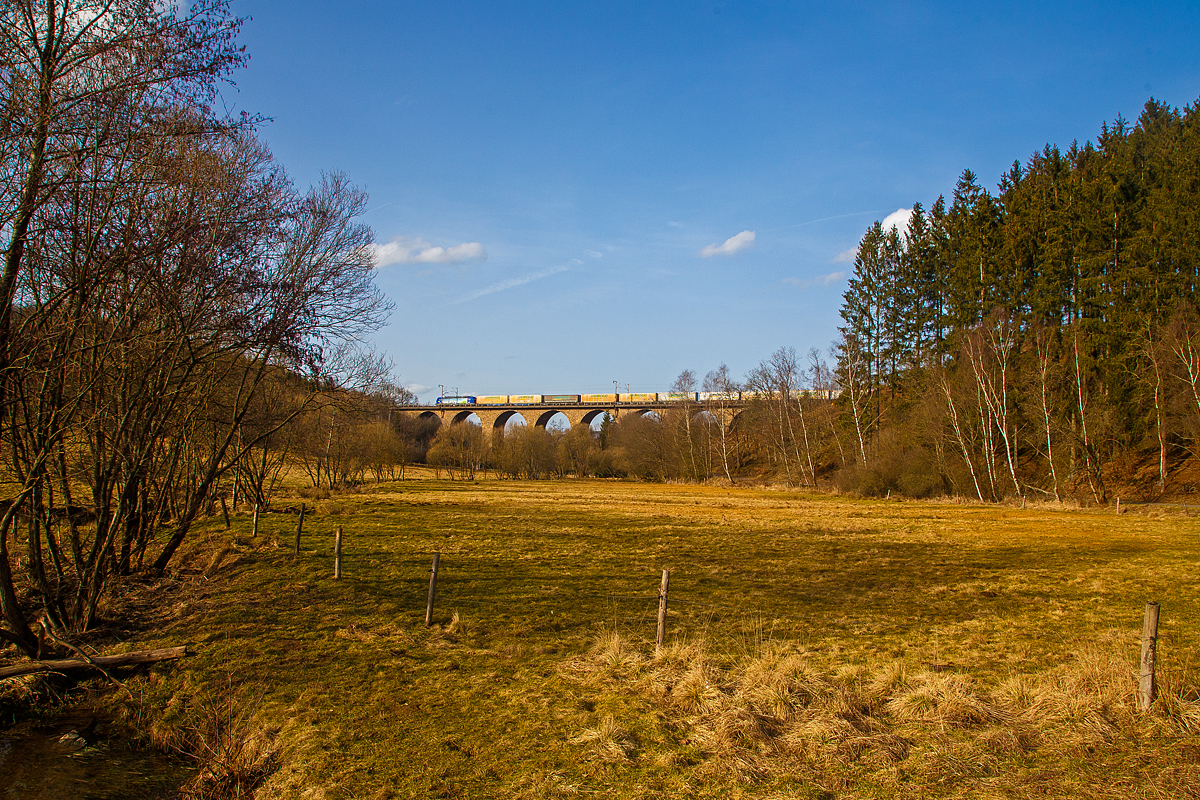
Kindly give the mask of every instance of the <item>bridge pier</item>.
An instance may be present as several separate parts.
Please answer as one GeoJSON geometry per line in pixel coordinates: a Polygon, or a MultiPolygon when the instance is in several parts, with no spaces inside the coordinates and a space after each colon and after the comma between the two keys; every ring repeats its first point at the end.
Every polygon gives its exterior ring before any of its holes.
{"type": "Polygon", "coordinates": [[[476,408],[475,412],[485,429],[500,432],[512,416],[519,413],[529,426],[545,428],[554,417],[560,413],[566,417],[572,429],[578,426],[590,426],[592,422],[606,411],[616,419],[618,409],[541,406],[534,406],[526,408],[495,410],[487,410],[476,408]]]}
{"type": "Polygon", "coordinates": [[[484,431],[496,433],[502,431],[507,421],[514,412],[506,410],[498,410],[476,409],[475,412],[479,418],[484,431]]]}

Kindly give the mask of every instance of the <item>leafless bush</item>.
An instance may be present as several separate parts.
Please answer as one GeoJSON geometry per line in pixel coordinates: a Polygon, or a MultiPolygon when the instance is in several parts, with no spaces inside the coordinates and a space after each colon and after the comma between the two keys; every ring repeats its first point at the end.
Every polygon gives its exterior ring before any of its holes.
{"type": "Polygon", "coordinates": [[[279,765],[279,746],[276,738],[277,730],[263,724],[261,710],[262,693],[238,691],[230,677],[220,695],[207,695],[187,701],[175,699],[153,731],[153,737],[159,746],[176,752],[194,761],[198,771],[181,789],[181,796],[190,800],[242,800],[253,797],[255,791],[279,765]]]}
{"type": "Polygon", "coordinates": [[[436,435],[427,455],[427,459],[430,464],[447,470],[453,478],[473,479],[478,471],[483,468],[490,446],[490,441],[480,426],[467,423],[462,424],[443,426],[436,435]]]}

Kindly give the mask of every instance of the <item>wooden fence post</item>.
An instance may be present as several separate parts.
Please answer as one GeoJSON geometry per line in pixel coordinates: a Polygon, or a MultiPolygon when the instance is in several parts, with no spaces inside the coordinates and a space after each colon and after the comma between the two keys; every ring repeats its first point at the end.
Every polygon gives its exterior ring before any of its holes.
{"type": "Polygon", "coordinates": [[[253,517],[252,538],[256,538],[258,534],[259,524],[259,505],[256,503],[254,507],[253,517]]]}
{"type": "Polygon", "coordinates": [[[227,530],[231,527],[228,507],[224,495],[220,497],[221,503],[225,527],[227,530]]]}
{"type": "Polygon", "coordinates": [[[305,515],[306,507],[304,503],[302,503],[299,514],[298,522],[295,534],[295,542],[294,553],[298,556],[300,552],[300,545],[302,529],[305,515]]]}
{"type": "Polygon", "coordinates": [[[665,641],[668,598],[670,575],[670,569],[663,569],[659,597],[659,604],[657,626],[656,649],[656,655],[661,652],[665,641]]]}
{"type": "Polygon", "coordinates": [[[435,552],[432,561],[427,599],[427,605],[425,623],[427,627],[432,625],[432,620],[440,558],[440,552],[435,552]]]}
{"type": "Polygon", "coordinates": [[[342,526],[337,526],[335,534],[335,552],[334,579],[340,579],[342,571],[342,544],[343,530],[342,526]]]}
{"type": "Polygon", "coordinates": [[[1160,607],[1159,603],[1152,601],[1146,603],[1142,638],[1138,693],[1138,706],[1140,710],[1149,710],[1156,694],[1155,675],[1157,638],[1160,607]]]}

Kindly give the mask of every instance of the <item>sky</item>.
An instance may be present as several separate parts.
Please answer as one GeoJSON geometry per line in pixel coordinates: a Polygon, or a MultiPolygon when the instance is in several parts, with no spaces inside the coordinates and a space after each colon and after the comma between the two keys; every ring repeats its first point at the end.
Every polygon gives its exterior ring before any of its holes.
{"type": "Polygon", "coordinates": [[[395,307],[373,344],[395,362],[395,378],[426,400],[445,394],[577,393],[666,390],[684,368],[702,375],[723,363],[739,378],[781,347],[829,352],[857,241],[873,222],[950,193],[965,168],[993,188],[1006,168],[1047,145],[1095,140],[1103,121],[1136,118],[1150,96],[1179,108],[1200,98],[1200,3],[961,3],[648,2],[455,2],[234,0],[250,62],[220,94],[223,107],[269,117],[259,132],[299,188],[317,182],[323,172],[342,172],[371,195],[364,220],[376,233],[377,283],[395,307]]]}

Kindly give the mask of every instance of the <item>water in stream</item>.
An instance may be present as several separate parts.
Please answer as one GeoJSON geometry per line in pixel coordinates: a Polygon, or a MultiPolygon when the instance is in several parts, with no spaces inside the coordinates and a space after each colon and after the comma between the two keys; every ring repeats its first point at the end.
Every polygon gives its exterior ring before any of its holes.
{"type": "Polygon", "coordinates": [[[86,716],[66,716],[48,720],[25,720],[0,731],[0,800],[158,800],[175,797],[180,786],[192,773],[186,764],[136,747],[120,730],[86,716]],[[81,730],[86,734],[82,738],[77,735],[81,730]]]}

